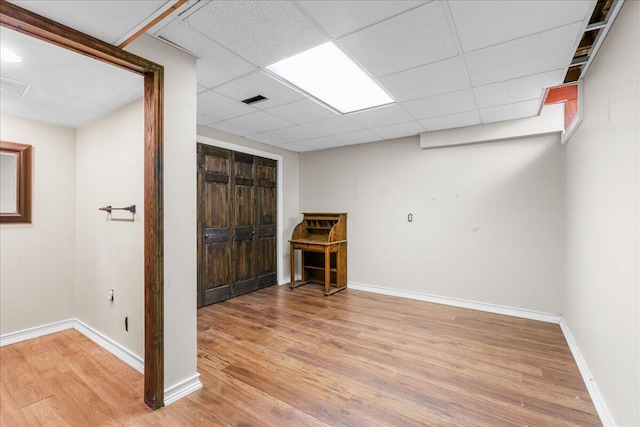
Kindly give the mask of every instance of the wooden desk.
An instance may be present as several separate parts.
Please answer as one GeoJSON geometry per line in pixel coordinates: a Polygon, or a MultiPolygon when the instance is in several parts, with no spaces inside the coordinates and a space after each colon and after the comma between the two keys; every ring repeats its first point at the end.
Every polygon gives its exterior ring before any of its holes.
{"type": "Polygon", "coordinates": [[[291,289],[301,286],[310,282],[324,284],[324,295],[330,295],[347,288],[347,251],[346,228],[346,214],[309,213],[305,213],[303,221],[295,228],[290,241],[290,249],[291,289]],[[295,282],[295,250],[300,250],[302,254],[302,281],[295,282]]]}

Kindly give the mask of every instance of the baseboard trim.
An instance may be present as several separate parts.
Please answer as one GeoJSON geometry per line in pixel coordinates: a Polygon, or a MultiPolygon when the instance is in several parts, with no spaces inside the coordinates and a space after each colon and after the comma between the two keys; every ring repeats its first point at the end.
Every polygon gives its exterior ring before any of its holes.
{"type": "MultiPolygon", "coordinates": [[[[291,280],[291,276],[289,275],[284,277],[283,276],[283,281],[280,283],[278,284],[281,285],[290,284],[291,280]]],[[[295,275],[296,281],[302,280],[302,276],[301,274],[297,274],[295,275]]]]}
{"type": "Polygon", "coordinates": [[[511,307],[492,304],[426,294],[418,292],[401,290],[352,282],[348,282],[348,288],[358,290],[405,298],[476,310],[498,314],[506,315],[551,323],[559,324],[562,318],[560,315],[541,312],[511,307]]]}
{"type": "Polygon", "coordinates": [[[165,389],[164,396],[164,400],[165,406],[167,406],[191,393],[197,390],[202,388],[203,386],[199,379],[200,375],[201,374],[197,373],[189,378],[169,388],[165,389]]]}
{"type": "Polygon", "coordinates": [[[75,319],[74,328],[87,337],[120,359],[139,372],[144,374],[144,360],[140,357],[124,347],[78,319],[75,319]]]}
{"type": "Polygon", "coordinates": [[[0,347],[43,336],[54,333],[73,328],[74,327],[75,319],[69,319],[23,330],[7,334],[0,336],[0,347]]]}
{"type": "Polygon", "coordinates": [[[605,427],[617,425],[599,388],[596,383],[580,350],[566,321],[562,318],[559,324],[570,349],[578,367],[586,387],[593,402],[602,423],[605,427]]]}

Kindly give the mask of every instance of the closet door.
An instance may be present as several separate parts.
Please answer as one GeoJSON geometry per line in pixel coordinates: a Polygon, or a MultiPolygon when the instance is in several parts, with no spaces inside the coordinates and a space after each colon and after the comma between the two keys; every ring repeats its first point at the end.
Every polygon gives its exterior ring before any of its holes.
{"type": "Polygon", "coordinates": [[[270,286],[277,283],[277,276],[276,272],[277,262],[277,181],[277,161],[258,157],[256,159],[257,180],[256,184],[257,200],[256,207],[257,217],[256,262],[257,260],[256,273],[259,288],[270,286]]]}
{"type": "Polygon", "coordinates": [[[204,145],[198,143],[198,228],[200,236],[198,244],[198,308],[277,283],[277,161],[204,145]]]}
{"type": "Polygon", "coordinates": [[[231,253],[232,223],[232,182],[231,177],[232,163],[231,152],[217,148],[198,144],[198,150],[199,170],[198,175],[198,229],[200,233],[198,248],[198,307],[230,298],[232,291],[231,253]]]}
{"type": "Polygon", "coordinates": [[[257,289],[255,259],[261,255],[255,252],[256,228],[256,197],[255,160],[254,156],[241,153],[233,152],[233,215],[232,219],[233,229],[232,258],[233,285],[231,293],[235,296],[257,289]]]}

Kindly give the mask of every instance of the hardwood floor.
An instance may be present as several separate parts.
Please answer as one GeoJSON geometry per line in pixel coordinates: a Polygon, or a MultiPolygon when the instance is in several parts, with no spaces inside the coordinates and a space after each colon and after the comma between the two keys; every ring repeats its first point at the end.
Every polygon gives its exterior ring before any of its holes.
{"type": "Polygon", "coordinates": [[[487,425],[591,426],[601,424],[558,325],[349,290],[325,298],[320,286],[310,285],[295,289],[274,286],[198,310],[198,368],[204,388],[154,413],[142,403],[143,376],[76,331],[71,330],[0,348],[0,426],[42,425],[47,426],[133,425],[312,426],[487,425]]]}

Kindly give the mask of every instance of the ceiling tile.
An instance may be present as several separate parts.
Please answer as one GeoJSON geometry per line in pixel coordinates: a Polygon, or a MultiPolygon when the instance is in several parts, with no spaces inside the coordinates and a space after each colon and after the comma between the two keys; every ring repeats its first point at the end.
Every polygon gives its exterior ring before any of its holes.
{"type": "Polygon", "coordinates": [[[316,132],[301,126],[293,126],[263,133],[262,135],[266,135],[277,139],[278,143],[292,142],[310,139],[322,136],[316,132]]]}
{"type": "Polygon", "coordinates": [[[369,128],[379,126],[384,126],[412,121],[410,120],[414,119],[396,104],[381,107],[353,113],[347,115],[348,119],[356,123],[365,128],[369,128]]]}
{"type": "Polygon", "coordinates": [[[523,102],[484,109],[480,109],[480,115],[483,123],[488,123],[527,117],[532,117],[537,115],[540,107],[540,100],[531,100],[523,102]]]}
{"type": "Polygon", "coordinates": [[[197,65],[198,77],[198,83],[208,88],[215,86],[247,73],[257,68],[216,43],[198,31],[180,21],[176,20],[158,33],[158,37],[182,48],[199,58],[197,65]]]}
{"type": "Polygon", "coordinates": [[[440,2],[432,2],[347,36],[338,40],[339,44],[375,78],[458,55],[457,48],[450,28],[440,2]]]}
{"type": "Polygon", "coordinates": [[[343,133],[351,132],[363,129],[355,123],[350,121],[343,116],[339,116],[331,119],[305,124],[305,127],[326,136],[330,136],[343,133]]]}
{"type": "Polygon", "coordinates": [[[233,118],[226,120],[229,123],[255,130],[253,133],[260,133],[291,126],[292,124],[284,120],[261,111],[257,111],[246,115],[233,118]]]}
{"type": "Polygon", "coordinates": [[[422,119],[441,116],[474,110],[475,106],[473,98],[469,89],[443,94],[408,102],[401,104],[404,109],[417,119],[422,119]]]}
{"type": "Polygon", "coordinates": [[[415,121],[404,123],[370,129],[375,133],[384,139],[391,139],[409,136],[416,135],[425,131],[425,130],[419,123],[415,121]]]}
{"type": "Polygon", "coordinates": [[[292,143],[288,143],[277,145],[278,148],[286,149],[287,150],[297,152],[303,152],[312,151],[313,149],[314,148],[304,146],[300,144],[295,142],[290,142],[292,143]]]}
{"type": "Polygon", "coordinates": [[[593,8],[593,2],[583,1],[532,0],[528,1],[500,1],[455,0],[448,3],[464,53],[469,52],[482,48],[527,36],[576,22],[581,22],[590,15],[593,8]]]}
{"type": "Polygon", "coordinates": [[[217,42],[254,64],[260,66],[267,66],[292,55],[322,44],[328,40],[314,25],[292,2],[278,1],[212,1],[185,19],[187,23],[217,42]]]}
{"type": "Polygon", "coordinates": [[[428,131],[432,131],[476,125],[481,123],[480,117],[478,111],[471,111],[467,112],[432,118],[421,120],[420,122],[428,131]]]}
{"type": "Polygon", "coordinates": [[[370,142],[377,141],[381,140],[381,137],[368,130],[361,130],[359,131],[351,132],[343,134],[332,136],[333,139],[340,143],[344,145],[349,145],[370,142]]]}
{"type": "Polygon", "coordinates": [[[213,123],[206,126],[208,127],[229,133],[240,136],[244,136],[257,133],[254,129],[236,123],[232,123],[227,121],[221,121],[213,123]]]}
{"type": "Polygon", "coordinates": [[[513,103],[540,98],[544,89],[562,84],[564,76],[564,69],[559,69],[552,71],[538,74],[486,85],[475,87],[473,90],[479,108],[484,108],[513,103]]]}
{"type": "Polygon", "coordinates": [[[283,143],[283,142],[279,137],[272,135],[268,133],[259,133],[255,134],[250,134],[246,136],[249,139],[251,139],[255,141],[262,142],[271,145],[275,145],[283,143]]]}
{"type": "Polygon", "coordinates": [[[458,90],[470,87],[470,81],[460,57],[451,58],[379,78],[379,82],[389,91],[396,101],[403,102],[458,90]]]}
{"type": "Polygon", "coordinates": [[[197,92],[198,94],[203,92],[207,90],[207,88],[203,86],[198,84],[197,87],[197,92]]]}
{"type": "Polygon", "coordinates": [[[200,113],[205,114],[211,117],[215,117],[220,120],[224,120],[229,118],[246,114],[256,111],[255,109],[245,104],[229,98],[220,94],[211,91],[207,91],[197,95],[197,111],[200,113]]]}
{"type": "Polygon", "coordinates": [[[219,121],[219,119],[214,117],[212,117],[202,113],[198,113],[197,118],[197,124],[201,126],[205,126],[219,121]]]}
{"type": "Polygon", "coordinates": [[[268,109],[267,112],[274,115],[296,124],[304,124],[340,116],[338,114],[310,99],[304,99],[295,102],[268,109]]]}
{"type": "Polygon", "coordinates": [[[388,1],[366,1],[362,0],[354,1],[328,1],[300,1],[298,2],[332,37],[337,38],[388,18],[425,3],[427,1],[402,1],[398,0],[388,1]],[[340,16],[340,20],[335,18],[340,16]]]}
{"type": "Polygon", "coordinates": [[[114,44],[145,21],[148,17],[166,5],[169,0],[154,0],[127,2],[126,8],[117,2],[109,1],[80,1],[74,0],[40,1],[28,1],[12,1],[18,6],[23,8],[111,44],[114,44]]]}
{"type": "Polygon", "coordinates": [[[239,101],[259,95],[264,95],[267,99],[251,105],[254,108],[263,110],[269,108],[307,98],[299,92],[287,86],[261,71],[260,71],[225,84],[216,88],[216,91],[239,101]]]}
{"type": "Polygon", "coordinates": [[[527,37],[476,51],[465,55],[467,67],[473,86],[478,86],[558,69],[566,67],[573,56],[575,45],[580,34],[582,23],[577,23],[527,37]]]}
{"type": "Polygon", "coordinates": [[[341,143],[332,138],[326,137],[317,138],[303,141],[302,141],[297,144],[304,146],[309,150],[319,150],[333,148],[345,145],[341,143]]]}

